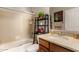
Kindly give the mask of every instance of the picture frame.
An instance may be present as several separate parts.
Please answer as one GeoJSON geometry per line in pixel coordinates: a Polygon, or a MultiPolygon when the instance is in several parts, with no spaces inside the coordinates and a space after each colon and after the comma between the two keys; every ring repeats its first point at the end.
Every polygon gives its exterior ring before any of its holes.
{"type": "Polygon", "coordinates": [[[57,11],[59,12],[55,12],[54,15],[54,22],[63,22],[63,11],[57,11]]]}

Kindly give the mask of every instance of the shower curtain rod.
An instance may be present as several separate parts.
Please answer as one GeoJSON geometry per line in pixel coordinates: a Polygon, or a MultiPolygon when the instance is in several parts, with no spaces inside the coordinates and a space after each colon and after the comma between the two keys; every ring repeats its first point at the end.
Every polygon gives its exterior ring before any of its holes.
{"type": "Polygon", "coordinates": [[[23,13],[30,14],[32,14],[30,15],[35,14],[27,11],[26,12],[24,11],[16,10],[3,7],[0,7],[0,9],[5,9],[16,12],[23,13]]]}

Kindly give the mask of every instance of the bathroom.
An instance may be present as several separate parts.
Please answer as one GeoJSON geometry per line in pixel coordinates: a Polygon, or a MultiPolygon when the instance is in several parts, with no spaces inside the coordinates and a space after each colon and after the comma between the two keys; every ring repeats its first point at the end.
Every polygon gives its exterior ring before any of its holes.
{"type": "Polygon", "coordinates": [[[79,10],[78,12],[79,8],[75,7],[0,7],[0,25],[1,23],[0,28],[0,52],[54,52],[53,48],[54,49],[52,46],[54,44],[52,44],[53,41],[55,46],[56,45],[55,47],[57,48],[55,49],[56,51],[55,52],[64,52],[79,51],[79,49],[77,45],[78,45],[78,39],[79,39],[78,35],[79,37],[78,30],[79,32],[78,28],[79,28],[78,22],[79,16],[78,18],[79,10]],[[44,14],[49,15],[48,22],[48,32],[41,35],[36,35],[36,36],[34,39],[34,32],[35,28],[34,30],[35,22],[35,17],[38,17],[38,13],[41,11],[45,12],[44,13],[44,14]],[[55,19],[56,15],[55,16],[56,12],[57,14],[62,13],[60,16],[62,17],[59,17],[63,19],[61,21],[57,21],[56,23],[55,19]],[[60,38],[60,40],[57,40],[55,42],[56,37],[58,39],[60,38]],[[42,45],[46,46],[45,49],[42,45]],[[59,48],[61,47],[64,49],[61,49],[59,48]],[[74,43],[73,45],[72,47],[72,43],[74,43]],[[77,40],[72,39],[74,38],[77,40]],[[51,46],[48,45],[49,43],[51,46]],[[35,38],[37,40],[34,40],[35,38]],[[59,43],[63,42],[62,43],[62,44],[59,43]],[[70,45],[65,45],[68,44],[70,45]],[[57,49],[58,49],[60,50],[56,50],[57,49]],[[52,42],[50,41],[52,40],[52,42]],[[67,40],[64,40],[65,39],[67,40]],[[71,43],[68,43],[69,42],[71,43]],[[51,47],[51,50],[50,48],[51,47]]]}

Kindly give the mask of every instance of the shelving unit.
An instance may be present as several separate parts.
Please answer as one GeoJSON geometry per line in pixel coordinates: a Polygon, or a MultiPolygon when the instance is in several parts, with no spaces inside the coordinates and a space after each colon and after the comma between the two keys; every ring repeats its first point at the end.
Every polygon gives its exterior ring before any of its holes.
{"type": "Polygon", "coordinates": [[[37,17],[35,19],[34,32],[34,38],[33,43],[38,43],[37,39],[37,35],[39,35],[49,33],[49,25],[50,27],[49,22],[49,15],[46,14],[44,17],[45,18],[39,19],[41,18],[37,17]]]}

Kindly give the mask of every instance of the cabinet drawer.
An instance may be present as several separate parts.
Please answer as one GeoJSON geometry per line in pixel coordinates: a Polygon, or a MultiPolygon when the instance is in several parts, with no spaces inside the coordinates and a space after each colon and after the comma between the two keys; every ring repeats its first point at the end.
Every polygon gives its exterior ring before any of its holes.
{"type": "Polygon", "coordinates": [[[50,44],[50,51],[53,52],[73,52],[71,50],[64,48],[55,44],[51,43],[50,44]]]}
{"type": "Polygon", "coordinates": [[[40,38],[39,40],[39,44],[47,48],[49,48],[49,42],[45,40],[40,38]]]}
{"type": "Polygon", "coordinates": [[[39,45],[39,52],[48,52],[48,49],[44,47],[41,45],[39,45]]]}

